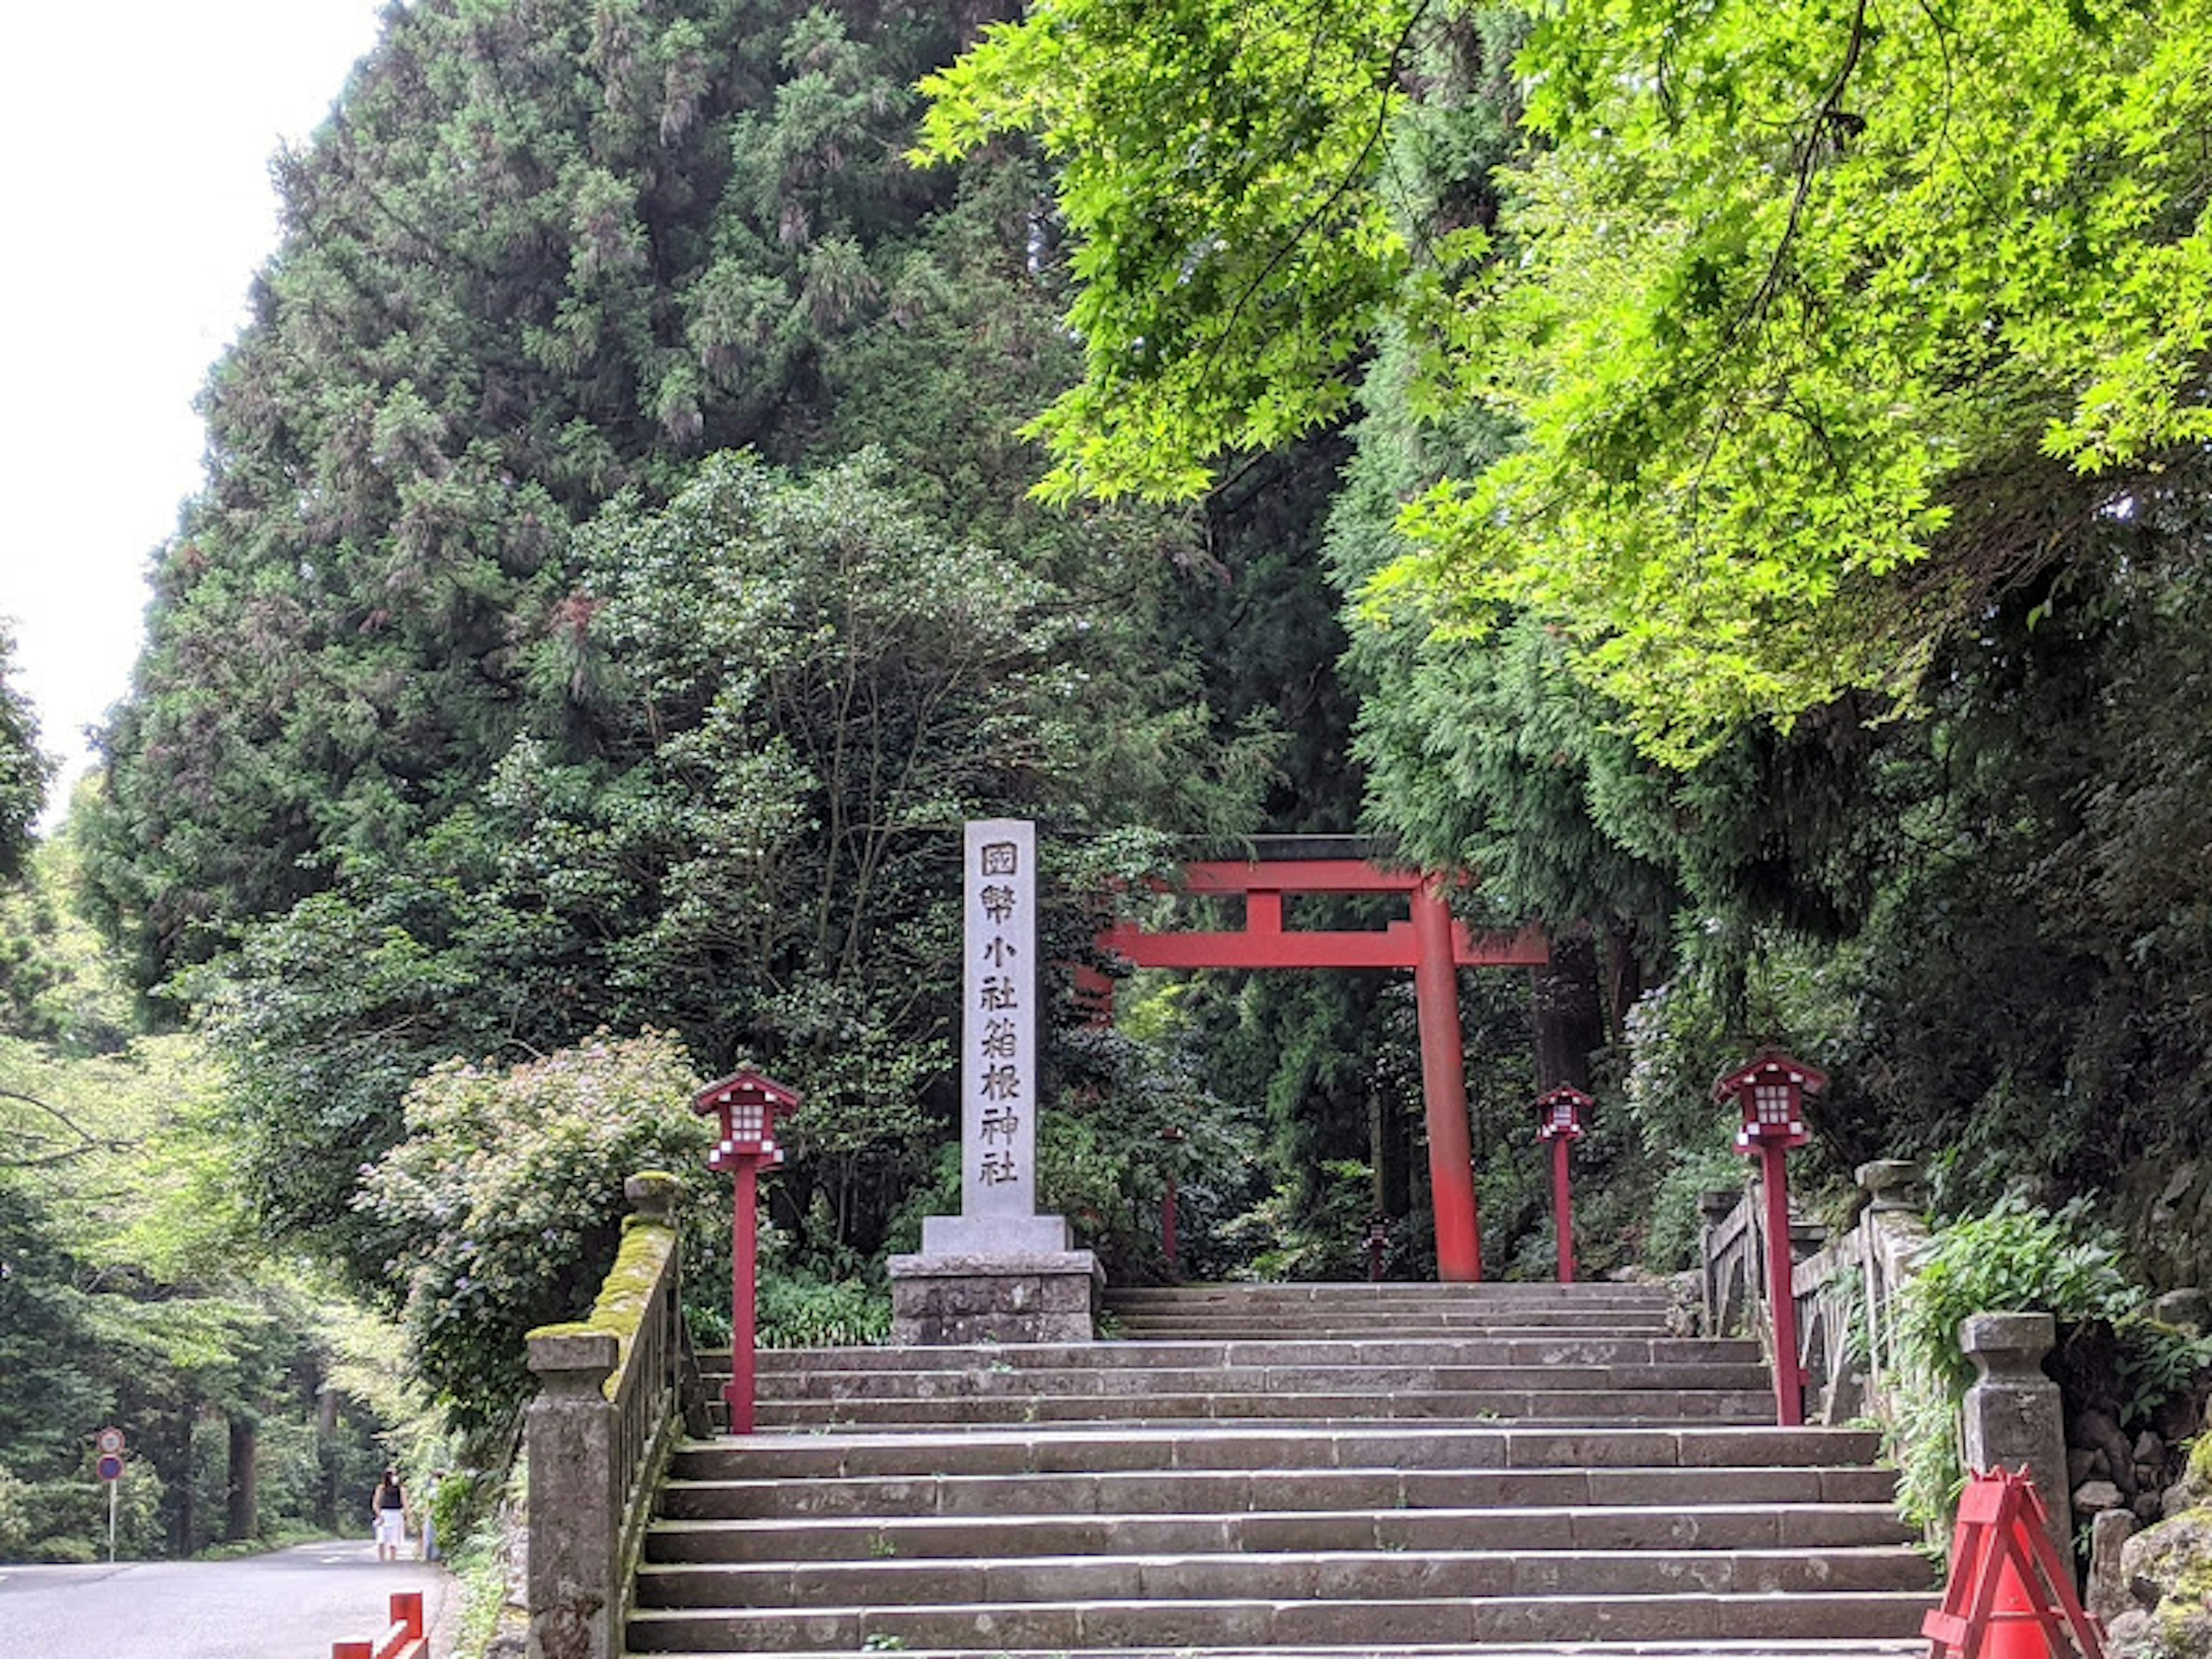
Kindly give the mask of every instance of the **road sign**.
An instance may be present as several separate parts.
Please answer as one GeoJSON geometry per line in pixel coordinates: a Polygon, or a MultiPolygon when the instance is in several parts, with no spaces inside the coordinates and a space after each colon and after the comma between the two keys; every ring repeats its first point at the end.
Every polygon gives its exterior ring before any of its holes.
{"type": "Polygon", "coordinates": [[[97,1467],[98,1476],[104,1481],[112,1482],[119,1480],[124,1469],[124,1462],[121,1457],[113,1454],[105,1454],[99,1458],[97,1467]]]}
{"type": "Polygon", "coordinates": [[[111,1426],[103,1429],[97,1433],[95,1443],[98,1450],[104,1457],[118,1456],[125,1450],[125,1440],[123,1431],[118,1428],[111,1426]]]}

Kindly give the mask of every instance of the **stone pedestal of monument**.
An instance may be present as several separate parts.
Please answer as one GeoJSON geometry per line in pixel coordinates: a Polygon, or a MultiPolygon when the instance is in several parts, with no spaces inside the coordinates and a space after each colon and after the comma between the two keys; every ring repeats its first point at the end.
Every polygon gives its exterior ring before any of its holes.
{"type": "Polygon", "coordinates": [[[890,1259],[895,1342],[923,1345],[1090,1341],[1103,1277],[1091,1252],[1073,1249],[1065,1218],[1035,1212],[1035,1139],[1039,1072],[1036,1063],[1036,870],[1034,825],[1024,821],[997,820],[967,824],[964,851],[962,1214],[924,1218],[921,1252],[890,1259]]]}
{"type": "Polygon", "coordinates": [[[1066,1222],[1057,1216],[1022,1218],[1034,1226],[1005,1229],[1003,1223],[979,1224],[969,1217],[926,1218],[924,1251],[890,1258],[894,1343],[931,1346],[993,1343],[1086,1342],[1093,1339],[1103,1275],[1092,1252],[1069,1249],[1066,1222]]]}

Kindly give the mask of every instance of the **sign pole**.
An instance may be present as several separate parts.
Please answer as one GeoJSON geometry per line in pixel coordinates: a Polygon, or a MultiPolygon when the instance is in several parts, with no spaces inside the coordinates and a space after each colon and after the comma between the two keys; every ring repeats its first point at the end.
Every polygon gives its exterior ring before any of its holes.
{"type": "Polygon", "coordinates": [[[118,1497],[117,1488],[124,1471],[125,1433],[118,1428],[112,1425],[100,1429],[94,1437],[97,1454],[96,1474],[108,1488],[108,1561],[112,1565],[116,1558],[118,1497]]]}

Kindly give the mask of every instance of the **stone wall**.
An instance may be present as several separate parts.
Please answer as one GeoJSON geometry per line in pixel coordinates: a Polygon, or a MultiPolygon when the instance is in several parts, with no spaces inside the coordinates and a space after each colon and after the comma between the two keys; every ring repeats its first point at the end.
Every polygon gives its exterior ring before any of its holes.
{"type": "Polygon", "coordinates": [[[2133,1165],[2116,1197],[2117,1217],[2130,1252],[2153,1290],[2162,1291],[2191,1285],[2212,1285],[2212,1164],[2195,1161],[2168,1164],[2152,1158],[2133,1165]]]}

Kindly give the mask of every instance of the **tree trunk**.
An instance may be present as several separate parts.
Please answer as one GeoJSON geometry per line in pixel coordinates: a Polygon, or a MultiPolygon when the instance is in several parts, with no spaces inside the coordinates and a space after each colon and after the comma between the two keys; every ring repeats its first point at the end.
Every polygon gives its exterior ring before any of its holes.
{"type": "Polygon", "coordinates": [[[314,1516],[318,1525],[329,1531],[338,1530],[338,1449],[337,1439],[339,1425],[339,1397],[337,1390],[325,1382],[316,1394],[318,1474],[314,1516]]]}
{"type": "Polygon", "coordinates": [[[1637,952],[1634,925],[1616,917],[1609,921],[1605,942],[1607,982],[1606,1036],[1607,1042],[1618,1044],[1626,1042],[1626,1018],[1644,992],[1644,963],[1637,952]]]}
{"type": "Polygon", "coordinates": [[[171,1489],[174,1495],[171,1524],[170,1551],[174,1557],[187,1558],[194,1553],[197,1525],[195,1431],[198,1409],[196,1403],[187,1402],[178,1411],[176,1441],[180,1451],[175,1464],[176,1472],[171,1489]]]}
{"type": "Polygon", "coordinates": [[[258,1423],[243,1417],[233,1417],[228,1423],[228,1469],[227,1490],[226,1540],[240,1542],[255,1536],[258,1522],[258,1423]]]}
{"type": "Polygon", "coordinates": [[[1588,1092],[1591,1084],[1589,1055],[1606,1042],[1604,1002],[1600,988],[1598,952],[1592,928],[1585,922],[1553,933],[1549,965],[1532,970],[1534,1043],[1540,1091],[1566,1085],[1588,1092]]]}

